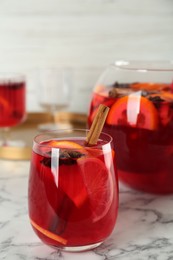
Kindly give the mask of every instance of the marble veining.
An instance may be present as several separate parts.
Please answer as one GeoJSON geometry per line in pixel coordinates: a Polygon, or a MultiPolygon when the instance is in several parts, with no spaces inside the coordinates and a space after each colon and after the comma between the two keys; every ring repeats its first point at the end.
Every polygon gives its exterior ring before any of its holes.
{"type": "Polygon", "coordinates": [[[37,238],[30,225],[28,217],[27,196],[29,165],[29,161],[19,162],[0,160],[1,169],[0,174],[0,259],[5,260],[42,260],[56,260],[54,259],[66,260],[70,259],[81,260],[111,260],[115,259],[122,260],[173,260],[173,195],[163,196],[159,196],[143,193],[126,187],[120,184],[120,201],[119,212],[116,226],[111,236],[99,247],[93,250],[81,253],[71,253],[53,249],[45,245],[37,238]]]}

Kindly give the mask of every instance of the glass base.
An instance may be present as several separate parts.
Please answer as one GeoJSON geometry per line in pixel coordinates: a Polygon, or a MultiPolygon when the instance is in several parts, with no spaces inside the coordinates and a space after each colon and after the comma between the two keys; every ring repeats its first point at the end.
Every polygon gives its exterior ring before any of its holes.
{"type": "Polygon", "coordinates": [[[53,248],[58,249],[60,249],[64,251],[71,252],[78,252],[87,251],[95,248],[101,245],[103,242],[99,242],[99,243],[92,244],[84,246],[77,246],[69,247],[71,246],[67,247],[63,247],[61,248],[54,246],[53,247],[53,248]]]}

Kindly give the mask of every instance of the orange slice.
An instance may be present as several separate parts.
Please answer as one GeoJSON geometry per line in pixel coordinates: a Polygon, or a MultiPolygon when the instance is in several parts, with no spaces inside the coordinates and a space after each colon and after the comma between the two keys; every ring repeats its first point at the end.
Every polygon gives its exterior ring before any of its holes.
{"type": "Polygon", "coordinates": [[[125,96],[119,99],[118,100],[111,108],[108,115],[107,120],[107,124],[114,125],[129,125],[133,127],[136,127],[153,130],[158,128],[158,115],[157,110],[152,102],[147,99],[147,98],[140,96],[141,97],[132,96],[128,95],[130,96],[125,96]],[[132,122],[130,119],[131,116],[134,120],[134,115],[136,118],[136,120],[132,122]]]}
{"type": "Polygon", "coordinates": [[[78,160],[78,166],[80,167],[81,173],[83,177],[83,181],[86,188],[89,201],[90,201],[91,209],[93,216],[93,221],[95,222],[103,218],[108,212],[111,206],[113,200],[114,188],[112,176],[110,172],[108,170],[105,165],[100,159],[94,158],[84,158],[86,159],[82,159],[78,160]]]}
{"type": "Polygon", "coordinates": [[[82,146],[75,142],[71,141],[61,140],[63,141],[59,140],[53,140],[49,142],[49,145],[52,147],[58,148],[62,148],[69,149],[67,148],[72,149],[84,149],[83,146],[82,146]]]}
{"type": "Polygon", "coordinates": [[[142,90],[151,91],[158,90],[158,91],[165,88],[166,86],[167,88],[166,84],[156,83],[134,83],[131,85],[132,89],[137,90],[142,90]]]}
{"type": "Polygon", "coordinates": [[[79,144],[75,142],[71,141],[63,140],[58,141],[60,140],[56,141],[58,140],[53,140],[49,142],[49,145],[54,148],[66,149],[77,151],[82,153],[84,157],[85,156],[90,156],[91,148],[90,150],[86,147],[79,144]]]}
{"type": "Polygon", "coordinates": [[[30,219],[31,224],[34,228],[47,237],[64,245],[68,244],[67,243],[67,240],[58,235],[55,234],[41,227],[32,220],[30,219]]]}
{"type": "MultiPolygon", "coordinates": [[[[110,170],[110,168],[112,163],[115,159],[115,152],[112,148],[109,152],[109,149],[108,151],[104,151],[104,150],[92,147],[86,147],[86,149],[89,153],[89,156],[87,157],[92,157],[100,159],[99,158],[99,157],[104,156],[105,159],[106,157],[107,163],[107,168],[108,166],[110,170]]],[[[84,158],[80,158],[77,160],[81,160],[84,158]]]]}

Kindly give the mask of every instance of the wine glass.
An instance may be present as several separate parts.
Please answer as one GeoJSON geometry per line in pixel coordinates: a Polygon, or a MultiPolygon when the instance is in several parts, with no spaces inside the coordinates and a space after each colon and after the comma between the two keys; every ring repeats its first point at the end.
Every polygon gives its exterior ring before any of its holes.
{"type": "Polygon", "coordinates": [[[24,121],[26,117],[26,104],[25,106],[26,100],[25,102],[26,96],[26,90],[25,77],[22,75],[15,73],[11,74],[5,73],[4,74],[0,74],[0,125],[1,135],[0,146],[15,146],[19,144],[18,141],[15,141],[9,140],[9,129],[12,127],[16,126],[24,121]]]}
{"type": "Polygon", "coordinates": [[[111,234],[114,228],[116,221],[118,209],[118,187],[117,176],[113,164],[115,157],[115,153],[112,144],[112,137],[102,132],[96,145],[86,147],[86,137],[88,134],[88,130],[82,129],[69,129],[67,130],[58,130],[45,132],[35,137],[33,143],[33,150],[30,167],[28,196],[29,214],[30,222],[37,236],[46,244],[53,247],[68,251],[85,251],[97,247],[107,239],[111,234]]]}
{"type": "Polygon", "coordinates": [[[56,117],[57,113],[66,110],[68,107],[70,102],[70,98],[73,90],[72,73],[72,69],[70,68],[49,68],[45,69],[41,69],[39,72],[39,94],[38,92],[40,106],[51,115],[53,123],[47,123],[39,125],[39,129],[42,130],[53,130],[66,127],[70,127],[70,125],[69,124],[59,123],[61,122],[56,123],[56,117]]]}
{"type": "Polygon", "coordinates": [[[107,105],[110,109],[103,131],[110,134],[113,138],[116,151],[117,164],[119,179],[131,187],[147,192],[164,194],[169,193],[173,193],[173,134],[173,63],[169,62],[139,61],[117,61],[105,70],[98,80],[93,91],[88,120],[90,126],[95,114],[100,103],[107,105]]]}

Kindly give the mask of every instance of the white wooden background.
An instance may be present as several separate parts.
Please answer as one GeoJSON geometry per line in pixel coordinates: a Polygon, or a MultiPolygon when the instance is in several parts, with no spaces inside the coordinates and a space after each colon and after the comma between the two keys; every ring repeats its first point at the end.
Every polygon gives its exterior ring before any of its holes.
{"type": "Polygon", "coordinates": [[[118,59],[125,59],[168,60],[173,59],[173,0],[69,0],[0,0],[0,71],[16,71],[26,73],[28,81],[27,86],[27,107],[28,111],[36,111],[40,110],[37,97],[38,87],[35,77],[39,68],[66,66],[72,66],[78,75],[73,93],[73,98],[70,106],[70,110],[83,112],[87,111],[92,88],[100,72],[110,63],[118,59]]]}

